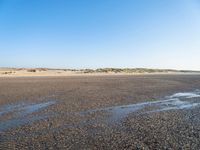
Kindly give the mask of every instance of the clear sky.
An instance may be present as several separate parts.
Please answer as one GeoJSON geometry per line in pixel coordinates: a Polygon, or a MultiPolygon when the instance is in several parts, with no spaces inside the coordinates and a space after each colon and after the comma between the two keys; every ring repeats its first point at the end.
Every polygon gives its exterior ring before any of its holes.
{"type": "Polygon", "coordinates": [[[200,70],[200,0],[0,0],[0,67],[36,67],[71,68],[88,68],[111,67],[139,67],[158,68],[189,69],[200,70]]]}

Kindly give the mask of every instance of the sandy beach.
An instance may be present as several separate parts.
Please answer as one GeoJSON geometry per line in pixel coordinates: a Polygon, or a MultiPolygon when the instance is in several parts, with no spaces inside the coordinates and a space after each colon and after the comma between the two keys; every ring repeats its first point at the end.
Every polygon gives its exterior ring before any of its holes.
{"type": "Polygon", "coordinates": [[[200,72],[191,72],[193,71],[184,72],[173,70],[175,71],[167,71],[165,70],[156,72],[144,72],[146,71],[140,72],[134,72],[130,73],[126,72],[116,72],[112,71],[108,72],[98,72],[94,70],[91,70],[94,72],[87,71],[87,69],[80,70],[66,69],[57,69],[39,68],[0,68],[0,77],[59,77],[78,76],[105,76],[118,75],[116,76],[123,75],[132,75],[150,75],[155,74],[153,75],[166,74],[180,74],[184,75],[191,74],[200,74],[200,72]]]}
{"type": "Polygon", "coordinates": [[[142,75],[128,76],[124,75],[94,76],[79,76],[57,77],[30,77],[10,78],[4,77],[0,79],[0,149],[98,149],[192,149],[198,149],[200,132],[199,120],[200,116],[199,112],[200,94],[200,75],[170,75],[142,75]]]}
{"type": "Polygon", "coordinates": [[[0,150],[200,150],[200,41],[200,1],[196,0],[153,0],[149,1],[131,0],[40,0],[0,0],[0,127],[0,150]]]}

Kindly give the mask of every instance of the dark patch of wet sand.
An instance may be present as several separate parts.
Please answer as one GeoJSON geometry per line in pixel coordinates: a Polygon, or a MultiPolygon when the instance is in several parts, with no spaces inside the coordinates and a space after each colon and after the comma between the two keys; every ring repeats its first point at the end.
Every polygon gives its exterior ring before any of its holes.
{"type": "Polygon", "coordinates": [[[199,108],[175,110],[148,114],[136,115],[133,113],[128,114],[124,119],[117,123],[112,124],[108,124],[105,118],[109,117],[111,112],[100,111],[83,115],[76,113],[85,111],[124,105],[143,103],[147,101],[155,101],[161,99],[166,96],[179,92],[189,92],[200,88],[200,76],[196,75],[149,75],[147,76],[123,76],[89,77],[83,77],[29,78],[11,78],[13,79],[3,78],[0,79],[0,106],[21,102],[35,103],[39,103],[53,99],[56,101],[55,105],[46,108],[32,115],[41,115],[45,113],[55,113],[55,116],[48,117],[32,123],[8,130],[0,134],[0,146],[9,149],[43,149],[51,147],[55,149],[96,149],[127,149],[142,148],[159,149],[171,148],[175,149],[182,148],[188,148],[199,149],[198,143],[199,131],[199,108]]]}

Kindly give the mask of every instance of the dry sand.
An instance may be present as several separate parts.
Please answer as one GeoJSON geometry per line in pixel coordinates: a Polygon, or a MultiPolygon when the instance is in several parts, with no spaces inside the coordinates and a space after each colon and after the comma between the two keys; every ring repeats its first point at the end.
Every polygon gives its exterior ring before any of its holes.
{"type": "Polygon", "coordinates": [[[15,68],[0,68],[0,77],[55,77],[80,76],[104,76],[109,75],[107,76],[114,75],[140,75],[157,74],[196,74],[198,73],[187,72],[189,73],[177,72],[164,72],[144,73],[117,73],[113,72],[101,73],[84,73],[84,71],[73,71],[65,69],[51,69],[39,68],[35,69],[27,68],[23,68],[19,69],[15,68]]]}
{"type": "Polygon", "coordinates": [[[0,77],[24,77],[29,76],[27,77],[36,76],[72,76],[80,74],[78,73],[80,72],[69,71],[61,70],[57,69],[59,70],[54,69],[56,70],[50,70],[46,69],[48,70],[32,69],[0,69],[0,77]],[[36,72],[33,72],[34,71],[36,72]]]}

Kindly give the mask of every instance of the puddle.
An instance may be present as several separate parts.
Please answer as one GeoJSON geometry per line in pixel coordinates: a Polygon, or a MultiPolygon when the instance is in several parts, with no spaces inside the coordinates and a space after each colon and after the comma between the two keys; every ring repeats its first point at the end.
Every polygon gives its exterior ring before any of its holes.
{"type": "Polygon", "coordinates": [[[0,124],[0,131],[4,131],[8,129],[16,127],[27,124],[28,123],[32,123],[32,122],[46,118],[48,115],[49,114],[32,115],[31,117],[31,114],[37,112],[46,108],[51,105],[55,104],[55,101],[46,101],[48,102],[34,103],[29,104],[25,103],[21,103],[8,105],[2,106],[0,108],[0,118],[2,115],[6,115],[10,113],[13,113],[13,116],[10,118],[6,120],[1,121],[0,124]]]}
{"type": "Polygon", "coordinates": [[[200,91],[198,90],[196,90],[192,92],[188,92],[176,93],[170,96],[166,96],[166,97],[160,100],[154,101],[150,101],[139,103],[127,105],[118,106],[110,107],[99,109],[91,110],[83,112],[80,113],[82,114],[86,114],[103,111],[103,112],[107,112],[109,114],[107,120],[108,122],[112,122],[114,123],[118,122],[126,117],[130,114],[136,113],[135,114],[137,115],[154,113],[159,112],[169,111],[172,110],[191,109],[195,107],[200,106],[200,91]]]}
{"type": "Polygon", "coordinates": [[[5,131],[9,129],[14,128],[27,124],[33,123],[33,122],[41,120],[46,118],[50,116],[51,115],[46,114],[46,115],[35,116],[28,118],[14,118],[4,121],[0,122],[0,132],[5,131]]]}
{"type": "Polygon", "coordinates": [[[192,92],[178,93],[176,93],[170,96],[172,98],[195,98],[200,97],[200,91],[198,90],[196,90],[196,91],[192,93],[192,92]]]}

